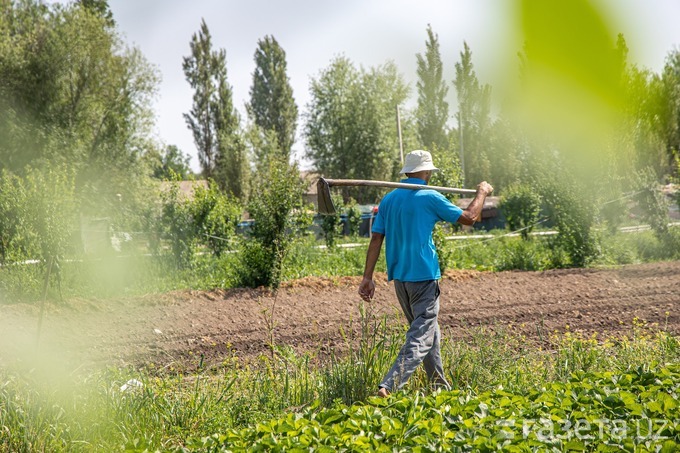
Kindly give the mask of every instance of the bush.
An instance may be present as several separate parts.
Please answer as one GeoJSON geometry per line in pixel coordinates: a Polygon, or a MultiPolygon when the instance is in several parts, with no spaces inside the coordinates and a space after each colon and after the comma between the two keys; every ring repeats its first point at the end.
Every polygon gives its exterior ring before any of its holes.
{"type": "Polygon", "coordinates": [[[347,219],[349,227],[349,234],[354,237],[359,235],[360,228],[362,221],[361,216],[361,212],[357,203],[353,198],[350,198],[348,203],[346,203],[344,209],[347,215],[347,219]]]}
{"type": "Polygon", "coordinates": [[[177,268],[185,268],[189,266],[193,253],[195,234],[190,204],[190,202],[180,198],[179,184],[174,181],[171,185],[169,190],[161,195],[162,203],[161,214],[156,224],[156,228],[160,239],[169,241],[174,259],[177,268]]]}
{"type": "Polygon", "coordinates": [[[185,268],[190,266],[194,255],[194,249],[200,245],[205,245],[217,258],[226,250],[230,249],[236,234],[236,228],[241,216],[241,209],[238,203],[232,196],[222,193],[215,182],[210,181],[208,189],[201,187],[196,188],[192,199],[185,199],[180,195],[178,180],[171,184],[170,189],[162,194],[162,204],[161,215],[157,222],[156,230],[160,238],[170,242],[173,255],[178,268],[185,268]]]}
{"type": "Polygon", "coordinates": [[[241,261],[237,269],[238,279],[240,286],[252,287],[265,286],[276,290],[281,282],[282,265],[296,232],[302,225],[301,218],[307,218],[303,207],[302,196],[304,189],[304,182],[299,176],[296,166],[291,167],[287,160],[271,158],[256,180],[268,182],[255,186],[247,209],[251,217],[255,220],[250,240],[244,242],[241,254],[241,261]]]}
{"type": "Polygon", "coordinates": [[[197,241],[206,245],[216,257],[221,256],[223,252],[232,248],[236,233],[236,229],[241,218],[242,209],[236,199],[221,192],[216,183],[211,181],[208,188],[197,187],[194,193],[194,198],[191,204],[191,209],[195,231],[197,235],[197,241]]]}
{"type": "Polygon", "coordinates": [[[515,184],[506,189],[502,198],[501,207],[509,228],[514,231],[522,229],[521,235],[524,240],[529,239],[529,234],[538,220],[541,206],[541,197],[533,188],[527,185],[519,184],[515,184]]]}
{"type": "Polygon", "coordinates": [[[540,191],[544,205],[544,209],[560,234],[554,240],[554,246],[563,248],[570,258],[570,265],[577,267],[583,267],[597,256],[597,243],[591,231],[594,220],[594,214],[595,210],[586,190],[566,178],[550,179],[544,178],[540,184],[540,191]]]}
{"type": "Polygon", "coordinates": [[[75,224],[75,211],[74,180],[67,172],[59,168],[49,169],[37,169],[28,167],[23,178],[4,170],[0,176],[0,259],[3,263],[30,258],[46,261],[50,258],[59,258],[67,251],[75,224]]]}
{"type": "Polygon", "coordinates": [[[680,246],[676,236],[672,234],[669,228],[670,219],[668,213],[668,204],[665,197],[659,189],[659,185],[655,175],[651,168],[645,168],[636,174],[636,185],[637,192],[635,199],[645,215],[644,222],[648,223],[661,243],[669,250],[677,250],[680,246]]]}
{"type": "Polygon", "coordinates": [[[76,228],[74,185],[73,177],[61,168],[40,169],[27,167],[22,177],[4,170],[0,176],[0,264],[5,266],[0,284],[0,290],[12,298],[22,298],[37,299],[41,292],[48,261],[52,261],[54,265],[51,273],[54,279],[60,279],[59,262],[72,246],[73,232],[76,228]],[[26,265],[20,262],[30,259],[42,261],[41,265],[26,269],[26,265]],[[19,266],[6,266],[12,263],[19,263],[19,266]]]}
{"type": "Polygon", "coordinates": [[[509,240],[503,242],[502,247],[496,255],[495,270],[499,271],[512,270],[535,271],[541,271],[551,267],[551,260],[553,256],[550,249],[542,244],[539,244],[535,241],[528,242],[524,240],[509,240]]]}
{"type": "Polygon", "coordinates": [[[333,203],[336,208],[336,213],[332,215],[323,215],[321,221],[321,227],[326,246],[329,248],[335,247],[336,239],[343,234],[343,224],[342,224],[339,212],[343,204],[342,201],[342,197],[338,195],[332,195],[332,199],[333,203]]]}

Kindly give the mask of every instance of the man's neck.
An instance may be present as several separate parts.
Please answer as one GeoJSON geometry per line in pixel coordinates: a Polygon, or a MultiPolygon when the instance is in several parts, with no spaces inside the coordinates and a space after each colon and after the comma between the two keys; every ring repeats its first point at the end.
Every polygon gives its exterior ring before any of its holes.
{"type": "Polygon", "coordinates": [[[419,171],[421,172],[412,173],[408,173],[404,175],[408,178],[412,178],[419,179],[425,181],[426,185],[428,183],[431,176],[431,172],[429,171],[419,171]]]}

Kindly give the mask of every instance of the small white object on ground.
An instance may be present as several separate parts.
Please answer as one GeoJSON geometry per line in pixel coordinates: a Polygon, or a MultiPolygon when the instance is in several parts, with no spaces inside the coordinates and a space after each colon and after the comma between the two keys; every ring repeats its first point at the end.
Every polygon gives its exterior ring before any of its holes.
{"type": "Polygon", "coordinates": [[[143,383],[136,379],[129,379],[125,384],[120,387],[120,391],[123,392],[127,391],[130,389],[138,388],[142,388],[143,387],[143,383]]]}

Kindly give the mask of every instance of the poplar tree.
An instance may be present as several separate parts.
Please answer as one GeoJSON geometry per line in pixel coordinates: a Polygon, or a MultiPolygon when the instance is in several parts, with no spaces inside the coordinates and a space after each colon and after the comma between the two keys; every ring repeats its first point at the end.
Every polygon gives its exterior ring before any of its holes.
{"type": "MultiPolygon", "coordinates": [[[[253,122],[260,130],[261,137],[266,138],[273,131],[276,142],[273,148],[284,161],[290,161],[291,148],[294,142],[298,116],[298,109],[294,99],[292,89],[287,72],[286,53],[273,36],[266,36],[259,41],[254,56],[256,66],[253,76],[253,81],[250,91],[250,101],[247,106],[248,112],[253,122]]],[[[264,146],[255,150],[257,162],[261,162],[267,159],[266,153],[272,146],[264,146]]]]}
{"type": "Polygon", "coordinates": [[[490,170],[490,163],[486,151],[489,146],[488,139],[491,127],[490,112],[491,88],[488,84],[480,85],[476,75],[472,61],[472,53],[468,45],[464,41],[464,49],[460,54],[461,60],[455,64],[456,75],[453,83],[456,89],[458,100],[458,111],[456,115],[458,126],[460,157],[464,175],[464,181],[466,185],[474,184],[486,178],[490,170]]]}
{"type": "Polygon", "coordinates": [[[417,86],[418,95],[417,118],[417,128],[420,141],[426,149],[435,149],[443,151],[448,147],[446,124],[448,118],[449,106],[445,99],[449,89],[443,78],[443,67],[440,54],[438,37],[428,24],[427,33],[426,50],[424,55],[417,54],[417,73],[418,77],[417,86]]]}
{"type": "Polygon", "coordinates": [[[240,117],[233,106],[232,89],[227,80],[226,53],[225,49],[213,50],[211,34],[203,18],[199,31],[193,35],[190,43],[191,55],[183,58],[183,68],[186,79],[194,90],[192,110],[183,116],[189,128],[192,132],[197,149],[200,164],[205,177],[215,179],[223,189],[240,198],[244,196],[247,161],[244,144],[240,129],[240,117]]]}

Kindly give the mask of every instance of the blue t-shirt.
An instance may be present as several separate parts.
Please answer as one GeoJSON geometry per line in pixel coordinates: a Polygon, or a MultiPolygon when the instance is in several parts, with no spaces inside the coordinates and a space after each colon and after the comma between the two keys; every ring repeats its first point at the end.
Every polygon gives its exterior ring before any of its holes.
{"type": "MultiPolygon", "coordinates": [[[[433,190],[395,189],[386,195],[380,203],[378,212],[372,227],[372,232],[384,235],[388,273],[388,280],[414,282],[439,279],[441,276],[438,262],[438,258],[432,237],[432,233],[435,223],[439,221],[456,222],[463,211],[453,204],[441,194],[433,190]]],[[[407,178],[401,182],[415,184],[427,184],[423,179],[407,178]]]]}

